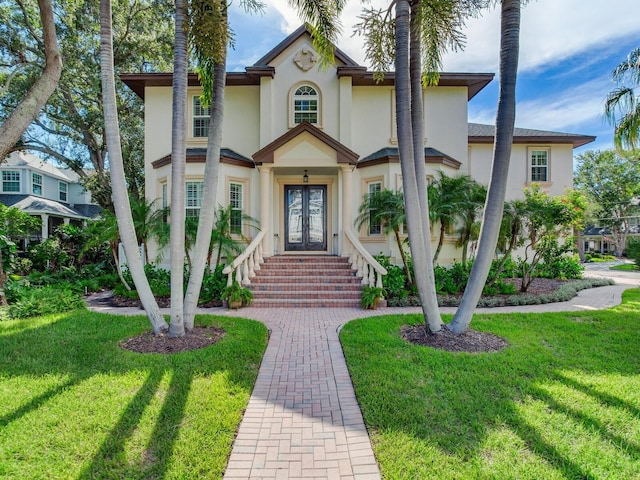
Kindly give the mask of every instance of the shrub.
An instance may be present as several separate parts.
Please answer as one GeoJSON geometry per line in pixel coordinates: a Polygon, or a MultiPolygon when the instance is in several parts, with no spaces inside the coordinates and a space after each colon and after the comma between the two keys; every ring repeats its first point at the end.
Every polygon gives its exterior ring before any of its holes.
{"type": "Polygon", "coordinates": [[[205,303],[214,300],[222,300],[222,292],[226,286],[227,278],[222,272],[224,268],[224,265],[218,265],[213,272],[205,271],[205,274],[203,278],[202,288],[200,294],[199,303],[205,303]]]}
{"type": "Polygon", "coordinates": [[[81,294],[73,291],[69,288],[60,288],[52,286],[47,286],[40,288],[31,288],[24,286],[19,291],[19,295],[15,302],[9,305],[8,312],[10,318],[14,319],[18,319],[54,313],[58,313],[85,307],[81,294]]]}
{"type": "Polygon", "coordinates": [[[640,268],[640,240],[636,238],[631,238],[628,243],[627,248],[627,256],[634,261],[637,267],[640,268]]]}

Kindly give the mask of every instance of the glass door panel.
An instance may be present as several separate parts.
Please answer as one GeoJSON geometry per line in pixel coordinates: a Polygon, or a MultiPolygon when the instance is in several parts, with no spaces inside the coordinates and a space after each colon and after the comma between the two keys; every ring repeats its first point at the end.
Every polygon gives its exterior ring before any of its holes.
{"type": "Polygon", "coordinates": [[[285,250],[302,250],[317,251],[326,250],[327,246],[326,237],[326,186],[316,186],[305,185],[301,186],[285,186],[285,250]]]}

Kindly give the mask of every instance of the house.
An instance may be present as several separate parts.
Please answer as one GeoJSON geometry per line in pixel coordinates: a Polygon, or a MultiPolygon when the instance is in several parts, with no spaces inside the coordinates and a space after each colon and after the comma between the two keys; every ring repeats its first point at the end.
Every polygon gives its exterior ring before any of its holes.
{"type": "Polygon", "coordinates": [[[0,165],[0,170],[2,177],[2,184],[0,188],[0,203],[10,207],[15,207],[31,215],[40,217],[42,221],[41,231],[35,234],[31,240],[40,240],[48,238],[57,226],[69,223],[79,225],[98,214],[100,209],[91,199],[91,195],[80,183],[80,177],[74,172],[69,169],[60,169],[34,155],[25,152],[17,151],[5,158],[0,165]]]}
{"type": "MultiPolygon", "coordinates": [[[[401,172],[398,156],[395,119],[394,73],[386,73],[381,81],[339,49],[335,50],[335,66],[321,69],[308,31],[303,25],[243,72],[227,73],[218,203],[260,219],[262,252],[265,257],[299,252],[347,255],[355,242],[371,254],[382,252],[400,262],[394,239],[384,235],[379,225],[371,225],[355,233],[354,224],[363,195],[383,189],[401,190],[401,172]]],[[[466,174],[488,185],[491,164],[494,130],[492,126],[468,123],[468,102],[495,78],[491,73],[442,73],[438,86],[424,89],[425,161],[429,177],[441,170],[450,176],[466,174]]],[[[573,149],[595,140],[592,136],[517,128],[515,134],[507,197],[521,197],[523,188],[535,181],[552,194],[561,194],[572,185],[573,149]]],[[[145,172],[147,197],[168,206],[171,175],[171,74],[159,73],[123,74],[120,79],[145,101],[145,172]]],[[[195,74],[189,75],[186,192],[187,216],[197,216],[200,209],[208,127],[209,110],[200,104],[201,87],[195,74]]],[[[461,259],[453,233],[447,240],[439,259],[445,264],[461,259]]],[[[232,229],[253,239],[258,233],[242,225],[238,214],[232,221],[232,229]]]]}

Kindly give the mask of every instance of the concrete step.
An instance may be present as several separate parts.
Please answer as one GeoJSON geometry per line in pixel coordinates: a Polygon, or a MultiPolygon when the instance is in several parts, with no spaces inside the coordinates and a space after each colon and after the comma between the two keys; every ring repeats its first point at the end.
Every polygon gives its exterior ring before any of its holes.
{"type": "Polygon", "coordinates": [[[279,300],[273,299],[254,299],[251,306],[259,308],[345,308],[360,307],[360,300],[346,299],[307,299],[303,300],[291,299],[283,299],[279,300]]]}

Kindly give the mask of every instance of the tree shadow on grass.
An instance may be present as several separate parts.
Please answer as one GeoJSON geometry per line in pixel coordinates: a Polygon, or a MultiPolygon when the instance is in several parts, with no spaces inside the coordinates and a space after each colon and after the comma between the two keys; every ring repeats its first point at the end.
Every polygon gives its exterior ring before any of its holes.
{"type": "Polygon", "coordinates": [[[266,329],[256,321],[228,318],[198,317],[196,322],[219,325],[227,331],[226,337],[217,344],[203,349],[173,355],[139,354],[123,350],[118,346],[119,342],[149,329],[146,317],[122,317],[81,311],[71,313],[49,323],[0,336],[0,376],[35,379],[41,376],[66,376],[65,382],[27,400],[0,418],[0,426],[6,426],[34,414],[54,398],[66,392],[73,396],[73,388],[98,374],[110,378],[140,372],[145,375],[131,398],[125,391],[127,402],[115,402],[108,408],[118,408],[118,421],[105,425],[109,432],[93,457],[85,459],[78,478],[162,478],[168,470],[184,416],[194,375],[205,378],[224,374],[224,388],[234,392],[245,392],[248,398],[257,374],[257,369],[266,344],[266,329]],[[132,464],[127,461],[126,449],[127,441],[136,433],[145,412],[153,401],[166,374],[171,375],[168,388],[159,413],[154,416],[152,430],[141,462],[132,464]]]}
{"type": "MultiPolygon", "coordinates": [[[[394,450],[393,431],[402,432],[398,438],[414,437],[414,458],[427,446],[437,447],[441,454],[453,461],[484,463],[489,432],[505,427],[523,441],[527,449],[567,478],[596,478],[589,463],[573,453],[575,446],[558,444],[541,429],[555,428],[548,418],[542,418],[539,425],[531,424],[521,409],[522,401],[543,402],[552,414],[562,415],[569,424],[576,424],[596,436],[595,441],[614,446],[619,457],[626,459],[627,468],[638,461],[638,446],[626,439],[607,431],[605,425],[576,408],[568,409],[538,387],[558,377],[560,371],[573,371],[588,375],[637,375],[638,365],[633,348],[611,348],[632,338],[622,325],[630,319],[621,319],[619,325],[613,326],[601,321],[567,328],[567,319],[549,317],[521,316],[485,316],[475,326],[507,338],[511,346],[500,353],[482,354],[450,353],[402,342],[399,334],[400,326],[424,321],[420,316],[393,316],[353,321],[342,329],[341,338],[356,391],[368,428],[381,434],[379,442],[390,442],[382,447],[390,463],[406,461],[393,459],[389,452],[394,450]]],[[[609,393],[604,394],[562,376],[566,386],[581,391],[608,407],[623,407],[638,419],[638,407],[609,393]]],[[[430,462],[438,462],[434,456],[428,459],[416,458],[415,463],[423,463],[427,475],[432,474],[430,462]]],[[[402,471],[402,464],[393,464],[393,472],[402,471]]],[[[597,317],[597,311],[583,314],[597,317]]]]}

